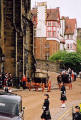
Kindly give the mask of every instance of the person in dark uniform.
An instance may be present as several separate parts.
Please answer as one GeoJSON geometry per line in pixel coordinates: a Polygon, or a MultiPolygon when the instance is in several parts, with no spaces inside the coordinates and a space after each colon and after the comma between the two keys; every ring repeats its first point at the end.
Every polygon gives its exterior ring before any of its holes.
{"type": "Polygon", "coordinates": [[[64,71],[64,73],[62,75],[62,81],[63,83],[67,83],[67,77],[68,77],[66,73],[66,71],[64,71]]]}
{"type": "Polygon", "coordinates": [[[44,95],[45,97],[44,103],[42,108],[43,110],[43,114],[42,112],[41,119],[44,120],[51,120],[51,117],[49,107],[49,103],[50,105],[49,100],[49,95],[47,94],[44,95]]]}
{"type": "Polygon", "coordinates": [[[60,99],[62,103],[62,106],[60,107],[65,108],[66,107],[65,102],[67,100],[66,95],[66,89],[63,83],[61,83],[61,99],[60,99]]]}
{"type": "Polygon", "coordinates": [[[2,88],[2,75],[0,73],[0,88],[2,88]]]}
{"type": "Polygon", "coordinates": [[[57,77],[57,83],[58,81],[59,90],[61,88],[62,76],[61,72],[57,77]]]}
{"type": "Polygon", "coordinates": [[[72,81],[70,73],[69,75],[69,89],[73,90],[72,89],[72,81]]]}
{"type": "Polygon", "coordinates": [[[75,106],[75,113],[73,113],[73,120],[81,120],[81,119],[80,107],[79,106],[75,106]]]}

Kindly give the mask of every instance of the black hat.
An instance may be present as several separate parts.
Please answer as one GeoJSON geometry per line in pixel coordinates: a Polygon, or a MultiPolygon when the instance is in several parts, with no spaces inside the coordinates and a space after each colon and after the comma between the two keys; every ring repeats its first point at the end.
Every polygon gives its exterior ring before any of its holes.
{"type": "Polygon", "coordinates": [[[80,110],[80,107],[79,106],[75,106],[75,108],[80,110]]]}
{"type": "Polygon", "coordinates": [[[49,99],[49,95],[48,94],[44,94],[45,97],[46,95],[49,99]]]}

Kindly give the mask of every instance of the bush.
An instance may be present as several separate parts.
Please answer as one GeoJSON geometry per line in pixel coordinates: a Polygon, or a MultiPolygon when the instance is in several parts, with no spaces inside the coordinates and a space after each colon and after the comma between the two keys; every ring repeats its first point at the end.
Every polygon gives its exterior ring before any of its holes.
{"type": "Polygon", "coordinates": [[[49,58],[50,61],[63,61],[65,57],[67,54],[67,52],[65,51],[60,51],[58,52],[49,58]]]}
{"type": "Polygon", "coordinates": [[[49,58],[50,61],[55,61],[53,62],[57,61],[61,61],[60,62],[63,67],[64,65],[67,70],[69,67],[75,71],[77,72],[81,71],[81,54],[76,52],[77,53],[73,52],[69,53],[65,51],[60,51],[58,52],[49,58]]]}

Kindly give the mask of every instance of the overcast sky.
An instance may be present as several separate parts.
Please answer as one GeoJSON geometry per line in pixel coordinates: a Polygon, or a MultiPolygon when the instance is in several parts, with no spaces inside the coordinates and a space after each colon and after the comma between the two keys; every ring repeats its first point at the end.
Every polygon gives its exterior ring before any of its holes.
{"type": "Polygon", "coordinates": [[[61,16],[69,16],[71,18],[76,18],[77,20],[77,26],[80,27],[81,27],[81,0],[35,0],[31,0],[32,6],[32,7],[35,6],[35,2],[42,2],[43,1],[43,2],[47,1],[47,5],[49,9],[50,8],[60,7],[60,12],[61,16]]]}

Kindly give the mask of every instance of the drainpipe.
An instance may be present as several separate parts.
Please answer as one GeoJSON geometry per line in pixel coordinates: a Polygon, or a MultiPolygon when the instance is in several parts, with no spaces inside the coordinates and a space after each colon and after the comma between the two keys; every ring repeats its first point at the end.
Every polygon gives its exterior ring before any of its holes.
{"type": "Polygon", "coordinates": [[[18,77],[18,73],[17,62],[17,30],[16,32],[16,77],[18,77]]]}

